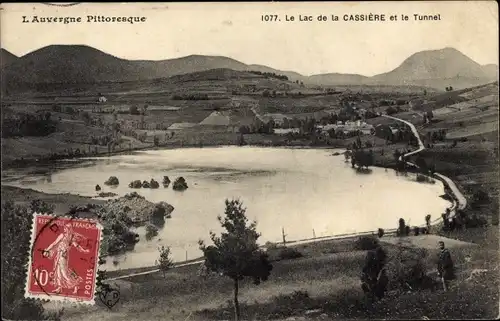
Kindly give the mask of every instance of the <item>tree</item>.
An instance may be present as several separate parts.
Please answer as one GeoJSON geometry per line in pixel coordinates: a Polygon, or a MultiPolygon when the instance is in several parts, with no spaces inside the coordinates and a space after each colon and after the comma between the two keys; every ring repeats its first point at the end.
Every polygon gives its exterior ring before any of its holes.
{"type": "Polygon", "coordinates": [[[256,231],[256,221],[247,225],[248,220],[245,215],[246,209],[242,207],[242,202],[238,200],[225,200],[225,217],[218,216],[218,221],[225,230],[219,237],[212,232],[209,234],[214,245],[206,246],[203,241],[199,241],[200,248],[204,254],[205,260],[205,265],[208,271],[212,271],[228,277],[233,280],[234,288],[234,297],[235,319],[239,321],[240,313],[238,300],[239,282],[245,277],[249,277],[253,278],[254,284],[258,285],[262,281],[266,281],[270,274],[272,267],[268,260],[267,254],[258,248],[257,239],[261,236],[256,231]]]}
{"type": "Polygon", "coordinates": [[[387,276],[385,267],[387,258],[387,253],[378,243],[376,248],[368,251],[362,271],[361,278],[363,291],[366,293],[373,302],[376,298],[381,299],[384,295],[389,281],[387,276]]]}
{"type": "Polygon", "coordinates": [[[26,277],[26,267],[29,257],[25,254],[29,253],[30,239],[30,227],[32,223],[32,215],[33,211],[45,213],[50,213],[53,208],[40,201],[33,201],[29,208],[16,205],[10,202],[2,203],[1,208],[1,240],[2,274],[1,289],[2,301],[1,305],[2,309],[2,318],[19,320],[26,319],[35,320],[59,319],[61,315],[48,316],[44,310],[42,302],[38,300],[24,298],[24,292],[26,277]]]}
{"type": "Polygon", "coordinates": [[[158,250],[159,250],[160,254],[158,261],[158,266],[164,277],[165,277],[167,271],[172,268],[173,264],[173,262],[171,258],[170,257],[170,248],[162,245],[158,250]]]}
{"type": "Polygon", "coordinates": [[[130,105],[129,112],[132,115],[139,115],[140,113],[138,107],[136,105],[132,105],[131,107],[130,105]]]}

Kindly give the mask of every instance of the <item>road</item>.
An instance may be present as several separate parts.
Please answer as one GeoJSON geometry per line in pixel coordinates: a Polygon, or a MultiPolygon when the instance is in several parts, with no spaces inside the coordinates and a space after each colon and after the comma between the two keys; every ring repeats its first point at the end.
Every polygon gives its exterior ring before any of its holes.
{"type": "MultiPolygon", "coordinates": [[[[457,200],[456,206],[459,210],[463,210],[467,205],[467,200],[461,192],[453,181],[449,178],[439,173],[435,173],[435,175],[447,183],[450,188],[455,196],[457,200]]],[[[426,149],[425,147],[416,128],[412,123],[402,119],[387,115],[381,115],[384,117],[388,118],[405,123],[410,127],[413,133],[418,140],[419,148],[416,150],[408,153],[403,156],[406,158],[416,154],[426,149]]],[[[418,167],[414,164],[409,162],[407,163],[414,167],[418,167]]]]}
{"type": "MultiPolygon", "coordinates": [[[[451,216],[455,215],[455,207],[461,210],[465,208],[467,204],[466,199],[452,180],[442,174],[436,173],[434,174],[447,183],[457,200],[457,204],[451,208],[452,213],[451,216]]],[[[345,235],[341,235],[319,238],[286,242],[290,245],[296,245],[312,243],[319,241],[347,238],[356,236],[369,235],[376,232],[368,231],[370,232],[362,232],[345,235]]],[[[387,115],[383,115],[381,116],[405,123],[410,127],[413,133],[418,139],[419,148],[404,155],[405,158],[416,154],[426,149],[421,139],[416,128],[412,123],[399,118],[387,115]]],[[[142,272],[129,274],[117,277],[106,279],[106,281],[111,281],[130,278],[131,277],[150,274],[159,272],[159,269],[151,269],[153,270],[142,272]]],[[[186,266],[195,265],[203,263],[203,260],[193,261],[193,262],[177,264],[173,266],[176,268],[186,266]]],[[[396,229],[386,230],[386,234],[395,233],[396,229]]],[[[252,107],[252,110],[258,118],[260,115],[252,107]]],[[[417,167],[414,163],[407,162],[410,166],[417,167]]],[[[442,218],[438,218],[433,223],[437,222],[442,218]]]]}

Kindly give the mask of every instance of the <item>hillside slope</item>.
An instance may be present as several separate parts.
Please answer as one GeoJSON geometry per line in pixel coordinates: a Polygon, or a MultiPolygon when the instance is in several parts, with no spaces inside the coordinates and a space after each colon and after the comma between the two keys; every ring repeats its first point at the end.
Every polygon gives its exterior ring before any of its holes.
{"type": "Polygon", "coordinates": [[[474,86],[487,83],[496,80],[491,70],[495,68],[490,66],[485,68],[459,51],[453,48],[445,48],[440,50],[432,50],[419,52],[414,54],[408,58],[399,66],[390,72],[377,75],[372,78],[372,82],[380,84],[396,85],[411,84],[420,85],[438,88],[443,88],[450,85],[456,88],[462,88],[474,86]]]}
{"type": "Polygon", "coordinates": [[[4,68],[3,67],[11,64],[19,59],[18,57],[6,50],[2,48],[0,48],[0,68],[4,68]]]}
{"type": "Polygon", "coordinates": [[[151,80],[215,69],[230,69],[238,71],[257,71],[287,76],[292,81],[298,80],[310,85],[338,86],[343,85],[376,85],[391,86],[412,85],[433,87],[442,90],[446,87],[463,88],[488,83],[498,78],[498,66],[493,64],[482,66],[454,48],[418,52],[406,59],[400,66],[389,72],[370,77],[357,74],[349,74],[331,73],[305,76],[293,71],[283,71],[262,65],[249,65],[228,57],[218,56],[192,55],[179,58],[155,61],[147,60],[128,60],[119,58],[85,45],[52,45],[37,50],[18,58],[2,49],[2,80],[11,90],[26,87],[36,88],[42,92],[45,88],[44,84],[88,84],[102,82],[122,82],[151,80]]]}

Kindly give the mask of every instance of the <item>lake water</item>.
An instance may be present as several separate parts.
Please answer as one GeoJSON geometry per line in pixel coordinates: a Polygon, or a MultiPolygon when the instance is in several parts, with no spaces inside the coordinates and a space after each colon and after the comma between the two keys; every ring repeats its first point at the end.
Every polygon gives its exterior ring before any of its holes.
{"type": "Polygon", "coordinates": [[[95,185],[100,184],[104,192],[109,191],[122,195],[135,191],[154,202],[165,201],[175,206],[172,216],[156,238],[150,241],[145,241],[143,228],[137,229],[142,238],[133,251],[108,260],[106,269],[110,270],[125,268],[151,266],[158,257],[158,246],[170,245],[175,262],[201,256],[197,243],[200,238],[209,242],[209,231],[221,231],[216,215],[223,215],[225,198],[240,198],[245,205],[249,219],[257,221],[257,229],[262,235],[259,240],[263,244],[267,241],[282,241],[282,227],[288,241],[347,233],[375,230],[379,228],[395,228],[402,216],[410,226],[424,224],[426,213],[438,218],[450,203],[439,197],[443,192],[443,185],[438,181],[434,184],[417,183],[413,175],[399,176],[392,170],[372,168],[370,173],[359,173],[346,163],[343,156],[332,156],[332,150],[241,147],[218,147],[148,151],[102,158],[88,158],[80,162],[58,162],[51,168],[39,168],[35,171],[17,169],[3,171],[2,184],[30,188],[49,193],[69,193],[95,197],[95,185]],[[161,183],[163,175],[168,175],[172,181],[182,175],[190,186],[185,192],[176,192],[169,188],[133,190],[127,187],[130,181],[155,179],[161,183]],[[112,174],[120,179],[120,184],[117,188],[106,187],[103,183],[112,174]]]}

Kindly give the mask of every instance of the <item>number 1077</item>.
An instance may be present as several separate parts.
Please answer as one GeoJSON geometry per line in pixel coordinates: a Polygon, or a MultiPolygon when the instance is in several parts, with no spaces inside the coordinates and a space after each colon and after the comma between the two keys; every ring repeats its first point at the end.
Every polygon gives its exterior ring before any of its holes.
{"type": "Polygon", "coordinates": [[[261,18],[262,21],[278,21],[279,19],[278,20],[278,15],[262,15],[261,18]]]}

